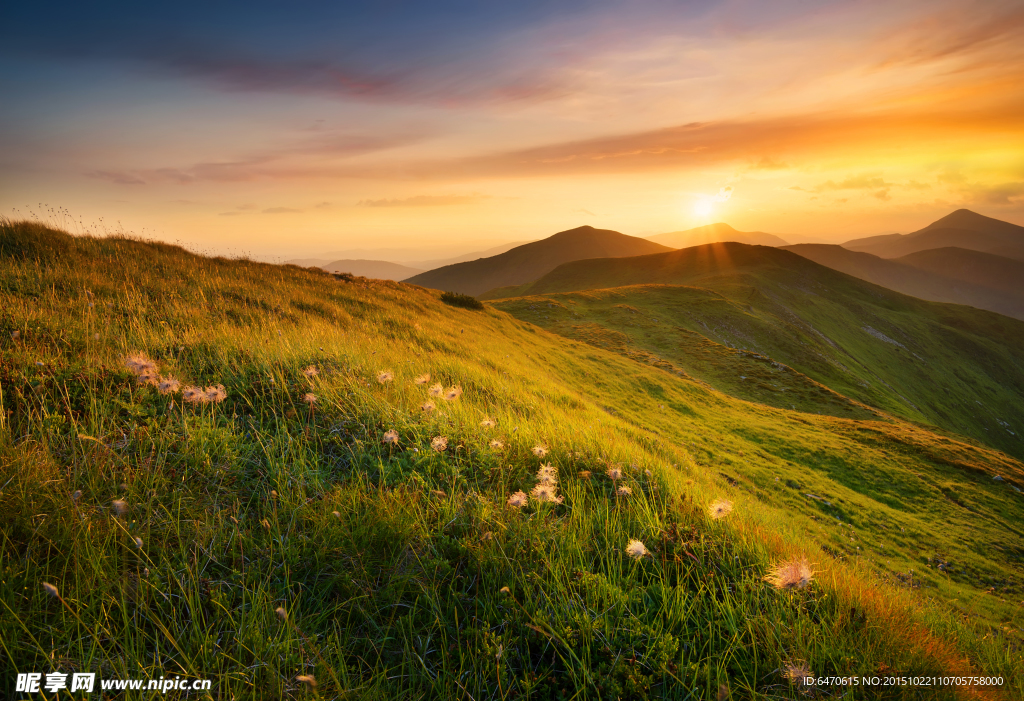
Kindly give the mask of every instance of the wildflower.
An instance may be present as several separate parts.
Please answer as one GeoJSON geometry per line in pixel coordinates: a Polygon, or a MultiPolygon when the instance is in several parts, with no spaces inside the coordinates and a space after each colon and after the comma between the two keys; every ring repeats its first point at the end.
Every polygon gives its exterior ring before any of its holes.
{"type": "Polygon", "coordinates": [[[268,530],[271,528],[271,524],[269,522],[265,517],[264,519],[262,519],[260,523],[268,530]]]}
{"type": "Polygon", "coordinates": [[[430,373],[426,373],[416,377],[413,382],[417,385],[422,385],[427,383],[430,379],[430,373]]]}
{"type": "Polygon", "coordinates": [[[453,401],[457,399],[462,395],[462,391],[461,387],[453,386],[448,389],[445,393],[443,398],[447,401],[453,401]]]}
{"type": "Polygon", "coordinates": [[[616,491],[616,495],[622,497],[632,496],[632,490],[629,486],[621,485],[616,491]]]}
{"type": "Polygon", "coordinates": [[[647,478],[651,478],[653,475],[652,471],[649,469],[645,469],[644,473],[647,478]]]}
{"type": "Polygon", "coordinates": [[[643,543],[639,540],[635,539],[630,539],[626,548],[626,554],[633,559],[637,560],[649,554],[649,552],[643,543]]]}
{"type": "Polygon", "coordinates": [[[158,378],[157,388],[161,394],[170,394],[178,392],[180,387],[180,382],[172,376],[158,378]]]}
{"type": "Polygon", "coordinates": [[[97,341],[100,340],[100,335],[99,333],[95,333],[93,336],[93,339],[97,341]]]}
{"type": "Polygon", "coordinates": [[[536,456],[541,458],[546,456],[548,452],[548,448],[541,444],[536,444],[532,449],[532,453],[536,456]]]}
{"type": "Polygon", "coordinates": [[[18,330],[14,330],[16,331],[12,332],[12,338],[17,341],[20,337],[20,331],[18,330]]]}
{"type": "Polygon", "coordinates": [[[557,484],[557,468],[550,464],[542,464],[536,475],[536,479],[542,484],[553,486],[557,484]]]}
{"type": "Polygon", "coordinates": [[[428,413],[434,410],[436,406],[433,402],[428,401],[421,405],[421,410],[428,413]]]}
{"type": "Polygon", "coordinates": [[[521,490],[520,490],[510,495],[507,501],[507,505],[516,508],[521,508],[527,504],[528,498],[526,494],[521,490]]]}
{"type": "Polygon", "coordinates": [[[76,502],[80,499],[82,495],[82,491],[81,490],[77,490],[71,494],[71,499],[76,502]]]}
{"type": "Polygon", "coordinates": [[[733,505],[731,501],[724,499],[719,499],[712,503],[708,509],[709,516],[715,520],[723,518],[729,514],[733,509],[733,505]]]}
{"type": "Polygon", "coordinates": [[[543,503],[554,503],[561,504],[564,497],[556,495],[557,487],[549,484],[542,483],[535,486],[531,492],[531,496],[536,500],[543,503]]]}
{"type": "Polygon", "coordinates": [[[340,512],[336,511],[332,511],[332,515],[337,519],[339,520],[341,519],[341,515],[340,512]]]}
{"type": "Polygon", "coordinates": [[[439,382],[428,389],[428,395],[432,397],[440,397],[443,393],[443,387],[439,382]]]}
{"type": "Polygon", "coordinates": [[[303,397],[302,401],[306,403],[311,407],[315,405],[318,400],[317,396],[313,393],[306,393],[303,397]]]}
{"type": "Polygon", "coordinates": [[[490,428],[496,426],[496,420],[488,418],[481,421],[480,426],[484,428],[490,428]]]}
{"type": "Polygon", "coordinates": [[[387,370],[379,373],[377,377],[378,382],[382,384],[392,381],[394,376],[392,371],[387,370]]]}
{"type": "Polygon", "coordinates": [[[182,397],[185,402],[192,404],[198,404],[206,402],[206,395],[202,388],[194,386],[186,386],[182,391],[182,397]]]}
{"type": "Polygon", "coordinates": [[[793,559],[776,565],[769,574],[763,578],[777,588],[790,590],[803,588],[813,579],[814,571],[806,558],[793,559]]]}
{"type": "Polygon", "coordinates": [[[507,586],[503,586],[498,592],[504,595],[511,595],[511,592],[509,587],[507,586]]]}
{"type": "Polygon", "coordinates": [[[488,532],[484,532],[481,536],[481,541],[488,541],[493,539],[493,533],[490,531],[486,531],[488,532]]]}
{"type": "Polygon", "coordinates": [[[496,450],[500,450],[504,447],[504,443],[500,440],[494,439],[489,442],[489,447],[496,450]]]}
{"type": "Polygon", "coordinates": [[[308,378],[312,378],[317,377],[319,373],[317,367],[310,365],[302,371],[303,375],[308,378]]]}
{"type": "Polygon", "coordinates": [[[122,490],[122,491],[126,491],[130,488],[129,487],[127,483],[121,483],[118,488],[122,490]]]}
{"type": "Polygon", "coordinates": [[[278,495],[278,494],[275,490],[271,490],[270,494],[270,498],[273,500],[277,499],[278,495]]]}
{"type": "Polygon", "coordinates": [[[112,508],[114,512],[117,516],[123,516],[127,513],[128,505],[126,501],[118,499],[112,500],[112,508]]]}
{"type": "Polygon", "coordinates": [[[215,386],[206,387],[205,394],[205,401],[215,403],[219,403],[225,400],[227,395],[223,385],[219,385],[215,386]]]}
{"type": "Polygon", "coordinates": [[[579,477],[585,479],[590,479],[592,472],[587,470],[581,470],[583,471],[579,471],[579,477]]]}
{"type": "Polygon", "coordinates": [[[143,541],[141,537],[135,537],[134,540],[135,544],[137,548],[141,549],[143,545],[143,541]]]}
{"type": "Polygon", "coordinates": [[[447,449],[448,441],[447,437],[437,436],[432,439],[431,443],[431,447],[434,451],[438,452],[442,452],[447,449]]]}
{"type": "Polygon", "coordinates": [[[397,444],[399,437],[397,431],[393,430],[388,430],[383,436],[383,443],[388,444],[397,444]]]}
{"type": "Polygon", "coordinates": [[[298,675],[295,680],[314,689],[317,687],[317,683],[313,675],[298,675]]]}
{"type": "Polygon", "coordinates": [[[59,592],[56,586],[47,582],[42,582],[42,586],[45,591],[52,597],[59,598],[59,592]]]}
{"type": "Polygon", "coordinates": [[[606,473],[607,476],[614,481],[622,479],[623,473],[621,469],[615,467],[607,469],[606,473]]]}
{"type": "Polygon", "coordinates": [[[784,677],[799,685],[803,685],[805,678],[813,676],[813,673],[806,662],[803,661],[785,662],[783,676],[784,677]]]}
{"type": "Polygon", "coordinates": [[[279,607],[275,609],[276,615],[283,621],[287,621],[287,612],[283,607],[279,607]]]}
{"type": "Polygon", "coordinates": [[[442,490],[431,490],[431,494],[437,498],[442,499],[446,497],[446,493],[442,490]]]}
{"type": "Polygon", "coordinates": [[[152,378],[156,376],[157,371],[157,367],[156,363],[141,352],[136,352],[128,355],[124,360],[124,365],[141,380],[144,378],[152,378]]]}

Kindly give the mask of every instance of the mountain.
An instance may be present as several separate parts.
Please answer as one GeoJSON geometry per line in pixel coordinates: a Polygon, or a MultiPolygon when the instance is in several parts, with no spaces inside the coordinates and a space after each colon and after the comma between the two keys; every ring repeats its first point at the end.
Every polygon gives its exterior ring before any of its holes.
{"type": "Polygon", "coordinates": [[[924,250],[951,247],[980,251],[1018,260],[1024,261],[1024,227],[978,214],[966,209],[960,209],[913,233],[876,236],[847,241],[841,245],[851,250],[869,253],[885,258],[896,258],[924,250]]]}
{"type": "MultiPolygon", "coordinates": [[[[716,344],[782,364],[857,403],[978,440],[1021,458],[1024,454],[1024,322],[965,306],[935,303],[904,295],[837,271],[781,248],[721,243],[632,258],[582,260],[563,264],[534,283],[489,293],[481,298],[505,297],[494,305],[517,314],[522,319],[550,327],[557,318],[568,335],[585,333],[591,323],[602,327],[607,312],[584,313],[558,294],[634,286],[633,296],[642,301],[617,300],[616,304],[636,307],[652,329],[648,351],[666,358],[703,380],[692,360],[679,352],[692,343],[682,336],[696,332],[716,344]],[[540,309],[523,311],[524,302],[511,297],[526,297],[540,309]]],[[[833,409],[855,413],[830,400],[833,409]]],[[[609,331],[625,332],[620,325],[609,331]]]]}
{"type": "Polygon", "coordinates": [[[368,260],[337,260],[320,266],[323,269],[333,273],[350,273],[354,275],[370,278],[398,281],[423,272],[424,270],[386,261],[368,260]]]}
{"type": "Polygon", "coordinates": [[[726,223],[717,223],[686,230],[667,233],[645,237],[650,240],[672,248],[684,248],[711,243],[732,241],[754,245],[784,246],[788,243],[778,236],[762,232],[744,232],[738,231],[726,223]]]}
{"type": "Polygon", "coordinates": [[[868,253],[852,251],[838,245],[816,244],[799,244],[783,248],[828,267],[899,292],[926,300],[967,305],[1024,320],[1024,262],[964,249],[948,248],[923,251],[896,259],[885,259],[868,253]]]}
{"type": "Polygon", "coordinates": [[[446,266],[411,277],[406,282],[431,288],[476,295],[496,287],[522,284],[537,279],[565,262],[590,258],[617,258],[669,251],[670,248],[644,239],[628,236],[615,231],[583,226],[555,234],[545,239],[522,245],[496,256],[446,266]]]}
{"type": "Polygon", "coordinates": [[[517,241],[489,248],[490,249],[463,254],[453,257],[430,259],[419,261],[408,261],[408,265],[427,271],[453,264],[471,261],[494,256],[504,253],[514,248],[531,242],[529,241],[517,241]]]}
{"type": "Polygon", "coordinates": [[[319,258],[305,258],[301,259],[291,259],[284,261],[284,265],[295,265],[299,267],[321,267],[330,263],[331,259],[319,258]]]}

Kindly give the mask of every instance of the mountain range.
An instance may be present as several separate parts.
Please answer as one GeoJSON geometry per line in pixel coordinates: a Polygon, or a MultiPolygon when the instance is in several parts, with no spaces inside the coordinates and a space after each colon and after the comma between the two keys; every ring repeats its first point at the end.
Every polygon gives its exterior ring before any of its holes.
{"type": "Polygon", "coordinates": [[[989,253],[1018,260],[1024,261],[1024,227],[978,214],[966,209],[959,209],[919,230],[908,234],[894,234],[875,236],[847,241],[841,245],[850,250],[869,253],[884,258],[895,258],[930,249],[954,247],[989,253]]]}
{"type": "Polygon", "coordinates": [[[996,312],[1024,320],[1024,262],[985,253],[953,247],[927,250],[892,259],[885,259],[868,253],[851,251],[841,246],[821,244],[800,244],[783,248],[826,266],[896,291],[926,300],[967,305],[996,312]]]}
{"type": "Polygon", "coordinates": [[[615,231],[583,226],[562,232],[542,240],[522,245],[495,256],[441,267],[409,278],[405,282],[432,288],[472,295],[479,295],[496,287],[519,285],[535,280],[565,262],[591,258],[614,259],[668,251],[672,248],[645,239],[629,236],[615,231]]]}

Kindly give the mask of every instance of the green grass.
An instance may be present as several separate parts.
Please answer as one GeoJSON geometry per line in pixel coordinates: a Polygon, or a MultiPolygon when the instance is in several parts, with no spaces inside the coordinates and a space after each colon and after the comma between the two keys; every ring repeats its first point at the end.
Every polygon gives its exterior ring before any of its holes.
{"type": "MultiPolygon", "coordinates": [[[[568,340],[493,308],[473,312],[444,305],[434,291],[390,282],[336,278],[300,268],[198,257],[171,246],[120,239],[71,238],[36,225],[4,222],[0,237],[0,676],[13,694],[14,671],[97,671],[103,678],[184,675],[214,679],[213,698],[715,699],[724,685],[734,698],[789,699],[804,693],[782,675],[788,665],[804,662],[818,675],[973,672],[1004,675],[1003,690],[981,689],[979,698],[1011,698],[1024,692],[1020,646],[1020,499],[990,477],[1022,478],[1022,464],[994,450],[954,440],[900,421],[842,419],[758,406],[607,350],[568,340]],[[184,384],[226,387],[225,402],[194,406],[136,380],[122,361],[139,350],[184,384]],[[816,579],[805,589],[780,592],[763,580],[773,562],[803,554],[816,563],[816,579]],[[532,490],[540,463],[556,464],[564,503],[507,507],[509,493],[532,490]],[[428,385],[461,386],[462,396],[424,413],[428,385]],[[633,495],[617,496],[604,470],[620,464],[633,495]],[[939,553],[954,563],[949,576],[930,570],[920,558],[939,553]],[[705,510],[718,497],[735,503],[728,518],[712,521],[705,510]],[[632,537],[644,541],[652,556],[635,562],[623,552],[632,537]],[[295,681],[299,674],[316,675],[316,692],[295,681]],[[907,586],[894,577],[910,565],[916,574],[907,586]],[[57,585],[62,599],[46,596],[42,582],[57,585]],[[128,502],[124,517],[112,512],[115,498],[128,502]],[[448,439],[444,451],[430,449],[437,435],[448,439]],[[381,441],[388,430],[398,431],[397,445],[381,441]]],[[[863,695],[872,698],[967,698],[969,691],[896,689],[863,695]]]]}
{"type": "MultiPolygon", "coordinates": [[[[683,344],[679,330],[693,332],[719,345],[756,354],[785,365],[848,399],[906,419],[979,441],[1024,459],[1024,322],[970,307],[924,301],[894,292],[825,267],[785,250],[731,243],[617,260],[586,260],[565,264],[530,285],[489,293],[481,299],[601,290],[633,286],[614,302],[636,308],[638,326],[659,327],[660,338],[643,339],[631,334],[639,347],[661,354],[683,344]]],[[[565,298],[583,306],[575,310],[577,322],[605,324],[602,318],[590,319],[581,311],[589,307],[600,314],[614,303],[608,298],[589,304],[576,295],[565,298]]],[[[776,388],[762,387],[760,395],[740,394],[761,401],[776,388]]],[[[522,316],[532,322],[542,321],[540,314],[522,316]]],[[[571,314],[561,314],[560,321],[571,321],[571,314]]],[[[787,406],[778,396],[775,405],[787,406]]]]}

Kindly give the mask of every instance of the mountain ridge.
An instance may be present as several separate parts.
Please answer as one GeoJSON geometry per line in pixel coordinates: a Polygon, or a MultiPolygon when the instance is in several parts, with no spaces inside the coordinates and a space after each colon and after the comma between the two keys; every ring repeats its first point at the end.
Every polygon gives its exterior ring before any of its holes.
{"type": "Polygon", "coordinates": [[[550,237],[519,246],[496,256],[442,267],[408,278],[404,282],[421,286],[472,295],[478,295],[495,287],[522,284],[537,279],[567,261],[598,257],[621,257],[667,251],[671,248],[641,238],[629,236],[613,230],[599,229],[587,225],[556,233],[550,237]]]}
{"type": "Polygon", "coordinates": [[[727,223],[719,222],[690,229],[644,237],[647,239],[674,248],[683,248],[712,243],[730,241],[755,245],[783,246],[788,245],[787,241],[776,235],[758,231],[754,232],[745,232],[737,230],[727,223]]]}

